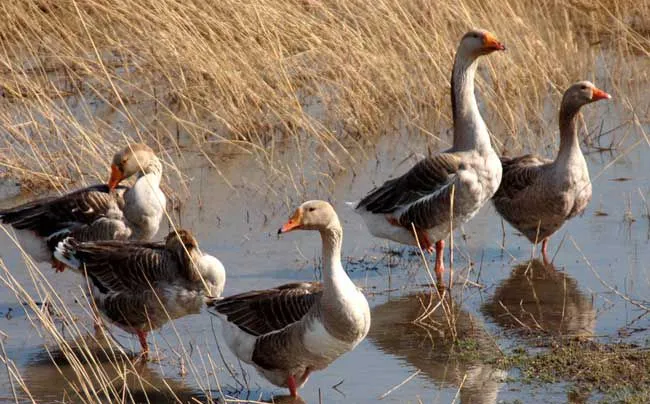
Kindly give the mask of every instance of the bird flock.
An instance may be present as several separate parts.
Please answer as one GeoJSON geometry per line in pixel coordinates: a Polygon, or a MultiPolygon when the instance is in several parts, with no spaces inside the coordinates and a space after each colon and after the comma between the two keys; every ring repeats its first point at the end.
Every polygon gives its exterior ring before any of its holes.
{"type": "MultiPolygon", "coordinates": [[[[288,388],[293,397],[314,371],[322,370],[365,338],[371,323],[367,299],[346,274],[341,262],[342,228],[334,208],[326,201],[312,200],[301,204],[277,233],[299,230],[319,231],[322,241],[323,282],[300,282],[223,297],[226,278],[225,268],[218,259],[201,251],[198,242],[189,230],[175,229],[161,242],[154,241],[167,204],[160,186],[163,165],[152,149],[145,144],[130,144],[114,156],[108,184],[88,187],[57,197],[40,199],[0,212],[1,223],[12,226],[22,247],[37,261],[50,263],[58,273],[68,268],[88,280],[99,327],[102,318],[139,337],[143,360],[148,355],[147,333],[172,320],[202,311],[203,306],[220,320],[224,340],[236,357],[256,368],[261,375],[276,386],[288,388]],[[120,186],[122,181],[135,175],[133,187],[120,186]]],[[[547,241],[567,220],[583,212],[592,196],[588,168],[579,146],[576,122],[581,106],[612,97],[586,80],[575,83],[565,91],[559,111],[560,147],[555,161],[530,154],[514,158],[499,157],[492,147],[487,126],[481,116],[474,93],[474,82],[479,58],[507,48],[486,30],[472,30],[463,36],[456,52],[451,79],[451,99],[454,126],[452,148],[420,160],[407,173],[389,180],[352,204],[372,235],[435,252],[435,270],[438,287],[444,290],[444,241],[457,226],[469,221],[490,198],[501,216],[533,243],[541,243],[543,260],[548,263],[547,241]]]]}

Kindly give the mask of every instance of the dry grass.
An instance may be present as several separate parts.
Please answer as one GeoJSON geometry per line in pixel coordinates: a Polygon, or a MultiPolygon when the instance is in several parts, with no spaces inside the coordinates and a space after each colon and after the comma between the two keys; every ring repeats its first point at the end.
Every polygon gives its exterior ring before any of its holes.
{"type": "MultiPolygon", "coordinates": [[[[510,0],[506,2],[395,0],[362,1],[358,0],[215,0],[209,1],[137,0],[9,0],[0,3],[0,176],[18,178],[26,188],[64,188],[105,179],[107,158],[128,139],[144,140],[160,152],[167,163],[166,175],[176,180],[185,180],[175,164],[183,148],[196,146],[211,165],[219,167],[222,152],[250,153],[256,160],[274,167],[287,146],[309,151],[315,144],[324,148],[321,161],[344,168],[348,157],[354,157],[377,136],[401,131],[420,132],[435,142],[447,142],[450,124],[449,79],[453,55],[460,36],[471,27],[487,28],[508,45],[508,52],[485,58],[478,88],[485,116],[499,150],[529,149],[556,143],[549,135],[556,129],[546,121],[555,113],[562,90],[577,79],[589,79],[614,94],[621,124],[630,126],[632,134],[640,139],[647,114],[648,62],[650,54],[650,3],[624,0],[538,2],[530,0],[510,0]]],[[[71,347],[47,314],[34,304],[36,298],[12,278],[10,270],[0,265],[2,282],[33,310],[32,322],[42,331],[44,339],[58,345],[77,376],[75,388],[77,401],[94,402],[100,399],[132,401],[122,387],[128,375],[137,374],[119,347],[111,347],[111,373],[96,364],[89,347],[71,347]],[[82,366],[78,352],[82,352],[90,366],[82,366]]],[[[32,265],[34,281],[42,300],[50,300],[74,337],[84,335],[66,305],[32,265]]],[[[28,390],[14,364],[6,363],[17,389],[28,390]]],[[[188,357],[188,367],[199,385],[201,379],[188,357]]]]}
{"type": "Polygon", "coordinates": [[[548,116],[553,116],[562,90],[577,79],[591,79],[615,95],[625,123],[645,114],[640,103],[647,87],[650,5],[627,0],[541,2],[518,0],[495,4],[471,0],[444,2],[380,0],[376,2],[299,0],[245,2],[240,0],[198,1],[164,1],[104,0],[64,1],[42,0],[30,2],[14,1],[2,3],[0,77],[0,169],[30,184],[58,187],[89,176],[88,182],[105,178],[105,169],[95,161],[105,161],[125,136],[143,139],[167,151],[171,162],[176,148],[195,143],[209,156],[223,148],[253,152],[263,161],[274,163],[285,143],[302,146],[316,142],[332,152],[323,154],[329,161],[353,152],[377,135],[401,130],[420,131],[437,139],[450,125],[448,78],[455,48],[462,33],[474,25],[490,29],[509,46],[508,52],[486,58],[479,85],[487,121],[500,149],[537,148],[540,143],[538,132],[546,130],[548,116]]]}

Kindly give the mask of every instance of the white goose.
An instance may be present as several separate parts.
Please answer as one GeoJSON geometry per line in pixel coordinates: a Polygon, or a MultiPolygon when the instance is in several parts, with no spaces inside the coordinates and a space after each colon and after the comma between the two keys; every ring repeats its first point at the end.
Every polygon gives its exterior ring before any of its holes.
{"type": "Polygon", "coordinates": [[[555,160],[551,160],[530,154],[514,158],[502,157],[503,171],[503,180],[493,199],[493,203],[501,216],[533,243],[542,242],[541,252],[545,263],[550,263],[547,253],[548,238],[557,231],[568,220],[583,212],[591,199],[592,189],[587,166],[578,141],[576,121],[582,106],[599,100],[610,99],[610,95],[594,86],[591,82],[582,81],[574,84],[567,89],[563,96],[559,114],[560,136],[560,145],[558,154],[555,160]]]}
{"type": "Polygon", "coordinates": [[[39,199],[16,207],[0,211],[0,221],[13,227],[22,246],[37,262],[51,262],[58,272],[64,270],[65,266],[55,260],[52,254],[56,245],[65,238],[70,236],[81,241],[121,239],[149,240],[157,233],[166,204],[166,199],[159,187],[162,175],[162,163],[155,155],[152,149],[143,144],[131,144],[114,156],[111,175],[108,185],[97,185],[77,190],[62,196],[39,199]],[[119,182],[133,175],[139,177],[132,188],[118,186],[119,182]]]}
{"type": "Polygon", "coordinates": [[[410,245],[420,244],[425,250],[432,252],[435,244],[436,258],[435,270],[438,284],[442,286],[444,239],[449,235],[451,228],[470,220],[495,192],[501,180],[502,168],[498,157],[492,148],[487,127],[480,114],[474,93],[474,80],[479,57],[505,48],[492,34],[483,30],[474,30],[465,34],[461,41],[456,54],[451,81],[451,94],[454,128],[453,145],[451,149],[422,160],[404,175],[386,182],[380,187],[372,191],[356,205],[356,210],[362,217],[372,235],[410,245]],[[452,196],[453,194],[453,223],[450,223],[452,196]]]}
{"type": "Polygon", "coordinates": [[[302,204],[290,219],[277,233],[285,233],[296,229],[319,230],[322,239],[323,269],[323,283],[309,282],[286,284],[273,289],[248,292],[221,299],[211,299],[208,303],[209,311],[215,314],[222,322],[224,338],[234,354],[244,362],[254,365],[265,378],[277,386],[289,388],[291,396],[297,396],[297,391],[308,379],[310,372],[323,369],[341,355],[351,350],[367,335],[370,325],[370,313],[367,301],[347,275],[341,263],[342,229],[338,218],[332,206],[325,201],[309,201],[302,204]]]}
{"type": "Polygon", "coordinates": [[[83,242],[68,238],[59,243],[54,252],[56,259],[87,276],[92,289],[92,296],[97,307],[104,317],[129,333],[137,334],[142,348],[142,354],[145,359],[148,353],[147,332],[159,328],[168,321],[190,314],[199,314],[207,296],[220,296],[224,288],[226,277],[224,267],[218,259],[200,252],[198,243],[189,231],[169,232],[164,244],[122,240],[83,242]]]}

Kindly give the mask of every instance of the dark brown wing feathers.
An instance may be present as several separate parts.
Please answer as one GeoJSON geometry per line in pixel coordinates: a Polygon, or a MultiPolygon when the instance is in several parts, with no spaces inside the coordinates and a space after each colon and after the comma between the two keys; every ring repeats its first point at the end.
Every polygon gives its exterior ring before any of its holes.
{"type": "Polygon", "coordinates": [[[403,206],[408,205],[439,190],[450,183],[461,166],[460,160],[454,155],[447,153],[442,153],[435,156],[423,159],[404,175],[386,182],[380,187],[373,191],[360,201],[357,207],[362,207],[373,213],[391,213],[403,206]]]}
{"type": "Polygon", "coordinates": [[[501,157],[503,169],[502,180],[499,188],[495,194],[494,199],[505,198],[514,198],[516,194],[533,184],[538,177],[541,171],[541,167],[551,162],[551,160],[546,159],[530,154],[513,158],[505,157],[501,157]]]}
{"type": "Polygon", "coordinates": [[[283,285],[273,289],[247,292],[221,299],[216,299],[209,303],[210,308],[227,317],[228,321],[234,324],[247,333],[254,336],[259,336],[280,330],[302,319],[309,311],[320,297],[322,293],[322,283],[295,283],[283,285]]]}
{"type": "Polygon", "coordinates": [[[164,244],[158,243],[127,241],[105,241],[81,243],[68,239],[65,243],[73,243],[74,257],[83,264],[78,270],[86,273],[100,291],[104,290],[116,292],[141,292],[145,289],[149,289],[149,283],[153,286],[156,282],[177,280],[178,274],[165,270],[174,265],[178,270],[177,254],[166,249],[164,244]]]}
{"type": "Polygon", "coordinates": [[[17,229],[25,229],[33,231],[41,237],[47,237],[54,233],[79,224],[89,224],[101,217],[106,215],[109,210],[116,206],[122,209],[125,203],[121,196],[126,187],[118,187],[119,192],[109,192],[107,185],[97,185],[78,190],[59,197],[51,197],[37,200],[12,208],[0,211],[0,221],[17,229]]]}

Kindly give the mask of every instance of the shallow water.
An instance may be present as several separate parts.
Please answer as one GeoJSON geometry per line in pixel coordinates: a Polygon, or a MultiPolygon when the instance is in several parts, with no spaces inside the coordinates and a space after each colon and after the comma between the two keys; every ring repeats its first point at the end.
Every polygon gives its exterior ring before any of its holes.
{"type": "MultiPolygon", "coordinates": [[[[221,175],[199,163],[200,155],[187,151],[177,162],[188,177],[188,189],[172,185],[183,197],[178,209],[170,211],[180,227],[192,229],[204,250],[219,257],[227,268],[227,295],[293,281],[319,279],[319,235],[300,231],[278,238],[275,232],[303,199],[323,198],[332,201],[344,225],[344,262],[352,279],[366,291],[372,310],[373,324],[368,338],[326,370],[313,375],[300,393],[306,402],[373,402],[403,381],[409,381],[383,398],[385,402],[493,403],[503,400],[566,402],[569,386],[562,384],[536,386],[507,381],[518,373],[496,369],[481,356],[454,355],[445,316],[438,309],[423,324],[412,323],[429,300],[429,277],[414,250],[368,236],[362,220],[342,203],[359,197],[395,173],[407,170],[417,158],[412,154],[426,149],[424,137],[384,137],[364,155],[351,156],[357,163],[341,163],[348,168],[326,174],[321,162],[287,153],[286,164],[297,172],[315,173],[292,178],[255,166],[249,156],[235,155],[219,160],[221,175]]],[[[492,206],[487,206],[455,236],[453,307],[457,336],[488,357],[516,346],[534,347],[541,335],[577,335],[644,343],[649,336],[650,320],[631,300],[648,305],[650,280],[650,222],[647,213],[649,158],[648,145],[642,143],[625,152],[587,156],[593,180],[593,199],[584,215],[569,222],[550,242],[555,269],[547,269],[530,260],[532,247],[506,224],[504,229],[492,206]]],[[[269,385],[247,365],[240,366],[223,345],[224,361],[238,376],[233,378],[217,352],[217,324],[205,313],[184,318],[150,335],[149,340],[156,348],[156,360],[133,369],[148,383],[133,381],[129,386],[132,391],[143,391],[133,401],[171,402],[220,397],[220,392],[245,399],[267,399],[287,392],[269,385]],[[193,364],[181,359],[183,348],[188,352],[193,364]]],[[[51,402],[74,398],[74,389],[62,387],[76,378],[51,339],[44,343],[41,327],[30,324],[30,315],[7,287],[0,291],[0,323],[7,356],[15,363],[36,402],[51,402]]],[[[72,273],[57,274],[43,266],[47,279],[78,318],[78,322],[92,333],[92,322],[81,306],[83,283],[72,273]]],[[[18,249],[5,234],[0,234],[0,257],[11,273],[31,294],[36,289],[18,249]]],[[[13,392],[5,367],[0,370],[0,400],[12,400],[13,392]]],[[[113,327],[110,332],[129,350],[138,351],[137,339],[113,327]]],[[[21,201],[21,197],[0,202],[0,206],[11,206],[21,201]]],[[[17,397],[29,401],[14,379],[17,397]]],[[[158,233],[161,238],[169,229],[165,224],[158,233]]]]}

